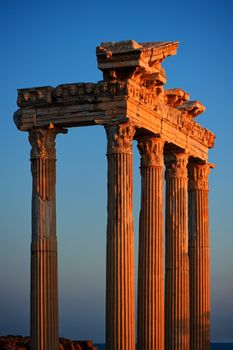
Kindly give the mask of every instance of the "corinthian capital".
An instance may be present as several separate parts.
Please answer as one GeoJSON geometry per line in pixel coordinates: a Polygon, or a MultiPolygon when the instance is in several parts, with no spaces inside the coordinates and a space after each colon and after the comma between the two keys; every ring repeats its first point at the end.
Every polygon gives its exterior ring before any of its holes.
{"type": "Polygon", "coordinates": [[[196,189],[208,190],[208,177],[210,173],[210,168],[214,166],[211,164],[199,164],[192,162],[190,162],[188,166],[188,171],[189,183],[188,188],[189,186],[189,190],[198,190],[196,189]]]}
{"type": "Polygon", "coordinates": [[[55,128],[51,123],[49,127],[50,128],[45,129],[41,128],[29,130],[29,141],[32,147],[31,152],[31,159],[56,159],[56,155],[55,140],[57,134],[60,133],[67,133],[67,130],[59,128],[55,128]]]}
{"type": "Polygon", "coordinates": [[[172,152],[170,153],[165,155],[166,173],[166,178],[187,178],[187,170],[188,158],[188,154],[184,153],[185,152],[180,153],[176,152],[172,152]]]}
{"type": "Polygon", "coordinates": [[[130,123],[126,123],[126,124],[107,126],[106,129],[108,144],[107,152],[108,154],[115,153],[132,153],[132,143],[133,137],[135,133],[135,127],[134,125],[130,123]]]}
{"type": "Polygon", "coordinates": [[[159,138],[144,136],[146,137],[141,137],[138,141],[138,147],[141,157],[141,166],[144,167],[149,167],[162,166],[164,165],[163,158],[164,141],[159,138]]]}

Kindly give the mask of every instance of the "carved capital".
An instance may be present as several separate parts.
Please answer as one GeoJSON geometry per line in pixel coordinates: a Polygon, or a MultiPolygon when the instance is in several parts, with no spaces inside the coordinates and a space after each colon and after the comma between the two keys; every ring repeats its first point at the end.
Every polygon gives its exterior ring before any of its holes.
{"type": "Polygon", "coordinates": [[[132,143],[133,137],[135,133],[135,127],[134,125],[130,123],[125,123],[127,124],[114,125],[105,127],[107,135],[108,145],[107,150],[107,154],[116,153],[132,153],[132,143]]]}
{"type": "Polygon", "coordinates": [[[32,147],[31,152],[31,159],[56,159],[56,155],[55,140],[57,134],[60,133],[67,133],[67,130],[59,128],[55,128],[51,123],[49,127],[50,128],[45,129],[41,128],[29,130],[29,141],[32,147]]]}
{"type": "Polygon", "coordinates": [[[187,178],[187,170],[188,158],[188,154],[186,153],[171,152],[171,153],[165,155],[166,173],[166,178],[187,178]]]}
{"type": "Polygon", "coordinates": [[[164,163],[163,161],[163,157],[164,141],[159,138],[153,137],[141,137],[138,141],[138,147],[141,157],[141,167],[152,167],[159,166],[163,167],[164,163]]]}
{"type": "Polygon", "coordinates": [[[210,173],[211,164],[199,164],[190,162],[188,165],[188,175],[189,181],[188,186],[189,190],[197,190],[199,189],[204,190],[208,190],[208,177],[210,173]]]}

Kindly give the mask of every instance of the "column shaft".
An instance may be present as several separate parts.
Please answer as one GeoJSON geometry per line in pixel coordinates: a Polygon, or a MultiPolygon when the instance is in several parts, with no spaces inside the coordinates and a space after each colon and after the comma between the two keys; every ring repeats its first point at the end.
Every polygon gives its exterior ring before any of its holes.
{"type": "Polygon", "coordinates": [[[106,128],[108,141],[108,150],[107,154],[108,162],[108,204],[107,239],[107,264],[106,287],[106,350],[131,350],[135,349],[135,323],[134,318],[135,314],[134,293],[134,239],[133,226],[132,203],[132,140],[134,133],[134,127],[127,124],[117,126],[106,128]]]}
{"type": "Polygon", "coordinates": [[[191,346],[191,350],[210,350],[210,263],[209,240],[209,225],[208,202],[208,178],[210,165],[206,164],[198,164],[190,163],[189,166],[189,248],[190,270],[190,324],[191,346]]]}
{"type": "Polygon", "coordinates": [[[139,230],[139,255],[138,278],[138,308],[137,331],[137,342],[138,350],[164,350],[164,239],[163,200],[164,178],[163,148],[164,142],[158,138],[150,138],[141,138],[138,143],[138,147],[141,154],[141,206],[139,230]]]}
{"type": "Polygon", "coordinates": [[[187,174],[187,155],[183,153],[173,153],[165,157],[166,167],[166,258],[165,262],[166,266],[165,270],[165,350],[188,350],[190,347],[190,328],[189,324],[190,320],[189,299],[189,272],[188,249],[188,229],[187,174]]]}
{"type": "Polygon", "coordinates": [[[31,320],[30,324],[31,332],[31,350],[56,350],[59,348],[58,333],[58,288],[57,255],[56,222],[56,168],[55,139],[57,131],[52,128],[48,129],[36,129],[29,132],[29,140],[32,146],[31,157],[31,166],[33,183],[32,188],[32,232],[31,255],[31,320]]]}

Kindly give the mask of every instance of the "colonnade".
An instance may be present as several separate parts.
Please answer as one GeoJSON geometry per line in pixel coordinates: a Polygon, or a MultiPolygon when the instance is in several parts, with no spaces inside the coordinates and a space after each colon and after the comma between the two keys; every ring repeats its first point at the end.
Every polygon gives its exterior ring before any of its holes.
{"type": "MultiPolygon", "coordinates": [[[[139,230],[138,295],[137,306],[137,339],[135,339],[134,255],[134,229],[132,207],[132,190],[133,186],[132,165],[132,142],[135,137],[135,126],[130,123],[105,126],[107,137],[108,183],[108,198],[106,284],[106,350],[134,350],[137,342],[137,350],[208,350],[210,346],[210,323],[209,319],[210,303],[209,276],[209,234],[208,211],[208,179],[210,164],[191,159],[184,149],[163,147],[167,141],[156,135],[137,137],[139,151],[141,156],[141,206],[139,230]],[[164,163],[166,167],[165,230],[164,235],[164,163]]],[[[56,159],[55,140],[57,133],[66,133],[65,129],[58,129],[52,125],[47,129],[33,129],[29,131],[29,140],[32,146],[31,157],[33,183],[32,192],[31,294],[31,333],[33,350],[58,350],[58,301],[57,268],[56,211],[55,185],[56,181],[56,159]]]]}

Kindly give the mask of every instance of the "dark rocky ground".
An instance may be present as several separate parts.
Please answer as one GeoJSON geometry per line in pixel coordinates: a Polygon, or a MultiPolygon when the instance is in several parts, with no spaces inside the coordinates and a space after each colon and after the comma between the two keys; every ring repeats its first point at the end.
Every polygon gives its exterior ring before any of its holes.
{"type": "MultiPolygon", "coordinates": [[[[30,350],[30,339],[31,338],[27,337],[9,335],[7,336],[0,336],[0,350],[30,350]]],[[[60,338],[60,346],[59,350],[105,350],[105,348],[104,344],[99,344],[93,345],[93,341],[76,341],[64,338],[60,338]]],[[[211,350],[233,350],[233,344],[227,343],[215,343],[211,344],[211,350]]]]}
{"type": "MultiPolygon", "coordinates": [[[[27,337],[9,335],[7,336],[0,336],[0,350],[30,350],[30,339],[31,338],[27,337]]],[[[98,348],[94,346],[92,341],[75,341],[63,338],[60,338],[60,346],[59,350],[98,350],[98,348]]]]}

